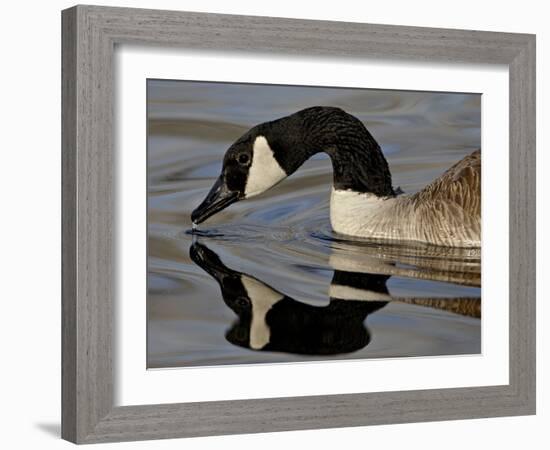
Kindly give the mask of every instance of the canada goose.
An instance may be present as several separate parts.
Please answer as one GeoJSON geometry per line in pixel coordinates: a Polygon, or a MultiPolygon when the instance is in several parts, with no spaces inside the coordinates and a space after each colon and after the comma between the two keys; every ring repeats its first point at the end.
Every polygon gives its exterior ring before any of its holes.
{"type": "MultiPolygon", "coordinates": [[[[251,275],[233,270],[225,265],[216,253],[203,244],[196,242],[191,245],[189,252],[191,259],[217,281],[220,287],[224,302],[239,318],[226,334],[227,340],[233,344],[254,350],[273,351],[312,355],[332,355],[352,352],[367,346],[371,340],[371,335],[365,324],[366,318],[390,302],[395,301],[439,309],[467,316],[480,317],[480,299],[476,297],[450,298],[407,298],[391,296],[386,284],[391,275],[357,271],[360,269],[338,270],[340,261],[331,259],[331,265],[335,270],[328,290],[329,300],[327,306],[315,306],[293,299],[251,275]]],[[[386,266],[381,264],[379,270],[386,266]]]]}
{"type": "Polygon", "coordinates": [[[360,120],[339,108],[318,106],[305,109],[288,116],[255,126],[237,140],[225,153],[221,174],[202,203],[193,211],[191,216],[194,226],[239,200],[251,198],[266,191],[296,171],[308,158],[319,152],[326,152],[331,158],[333,170],[333,184],[330,203],[330,219],[333,230],[342,235],[396,241],[413,241],[452,247],[480,247],[481,233],[481,151],[475,151],[458,162],[419,192],[403,196],[393,186],[388,164],[378,144],[360,120]]]}

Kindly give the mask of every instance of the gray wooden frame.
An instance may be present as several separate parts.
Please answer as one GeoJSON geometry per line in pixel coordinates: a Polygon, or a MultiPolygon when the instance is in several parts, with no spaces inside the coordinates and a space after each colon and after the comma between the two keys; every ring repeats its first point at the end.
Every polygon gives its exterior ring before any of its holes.
{"type": "Polygon", "coordinates": [[[86,443],[260,432],[533,414],[535,410],[535,39],[534,35],[256,17],[88,6],[76,6],[62,12],[62,175],[63,236],[62,255],[62,438],[78,443],[86,443]],[[508,385],[497,386],[247,400],[114,407],[112,357],[114,297],[113,226],[114,209],[113,76],[113,54],[115,45],[125,43],[272,54],[317,55],[330,58],[383,58],[426,61],[504,64],[509,68],[510,94],[510,299],[510,377],[508,385]]]}

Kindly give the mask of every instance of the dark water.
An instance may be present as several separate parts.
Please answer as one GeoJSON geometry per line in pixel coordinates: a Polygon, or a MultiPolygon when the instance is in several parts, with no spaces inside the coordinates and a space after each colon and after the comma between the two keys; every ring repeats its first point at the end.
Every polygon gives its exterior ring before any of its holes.
{"type": "Polygon", "coordinates": [[[395,184],[409,194],[420,189],[459,159],[480,146],[480,95],[227,84],[150,80],[148,89],[148,364],[150,368],[248,363],[480,353],[481,343],[480,296],[480,260],[478,251],[345,240],[332,233],[329,222],[330,161],[321,154],[311,159],[295,174],[265,194],[233,205],[201,225],[196,235],[191,234],[190,212],[199,204],[220,171],[222,155],[231,143],[252,126],[314,105],[339,106],[360,118],[379,142],[389,162],[395,184]],[[263,325],[251,317],[261,308],[238,290],[244,279],[255,284],[261,296],[279,298],[263,325]],[[370,292],[371,298],[358,300],[353,292],[346,298],[330,298],[330,291],[350,278],[370,292]]]}

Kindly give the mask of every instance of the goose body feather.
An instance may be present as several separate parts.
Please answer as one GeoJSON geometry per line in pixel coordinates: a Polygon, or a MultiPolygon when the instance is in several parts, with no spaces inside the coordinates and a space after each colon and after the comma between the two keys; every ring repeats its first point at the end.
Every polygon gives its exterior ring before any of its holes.
{"type": "Polygon", "coordinates": [[[479,149],[458,162],[422,190],[414,194],[391,197],[381,197],[368,193],[360,193],[349,190],[332,189],[330,209],[331,224],[334,230],[341,234],[367,238],[423,242],[438,245],[462,247],[480,247],[481,237],[481,153],[479,149]]]}

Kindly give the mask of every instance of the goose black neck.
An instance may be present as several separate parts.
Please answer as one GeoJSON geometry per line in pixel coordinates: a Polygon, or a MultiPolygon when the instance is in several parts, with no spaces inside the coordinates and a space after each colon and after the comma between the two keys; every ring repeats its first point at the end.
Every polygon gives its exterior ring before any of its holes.
{"type": "Polygon", "coordinates": [[[338,108],[330,107],[312,107],[267,124],[266,134],[270,135],[268,139],[278,161],[288,174],[292,173],[302,164],[315,153],[324,152],[330,156],[333,168],[333,181],[335,189],[369,193],[379,196],[394,196],[391,175],[387,162],[377,142],[359,119],[338,108]]]}

